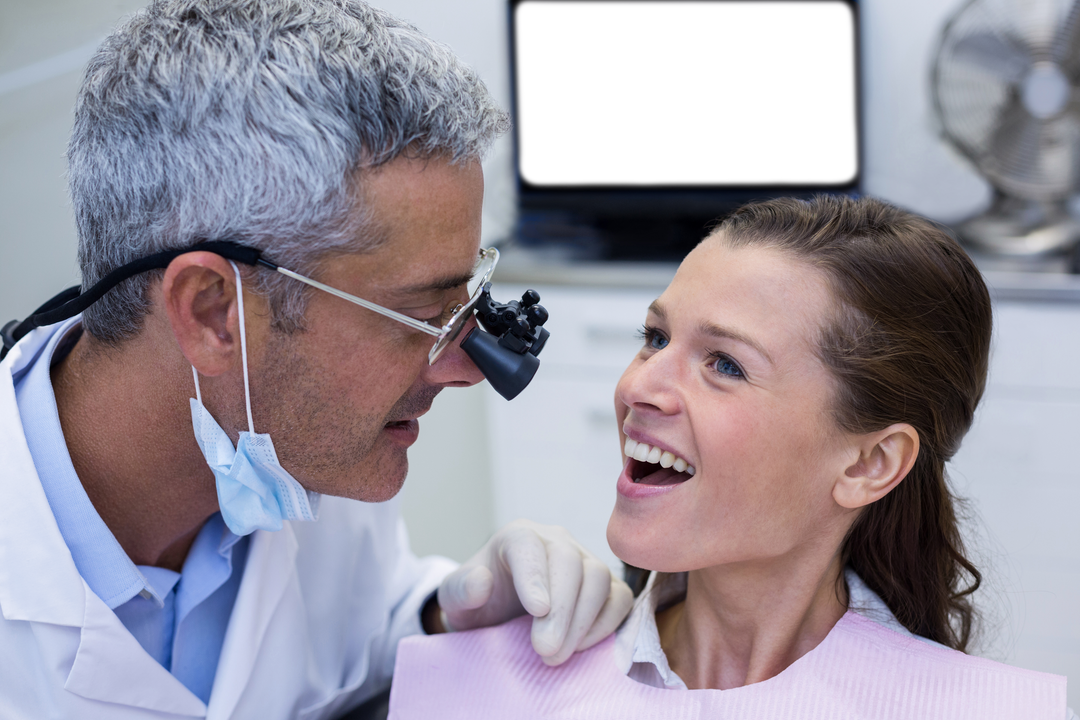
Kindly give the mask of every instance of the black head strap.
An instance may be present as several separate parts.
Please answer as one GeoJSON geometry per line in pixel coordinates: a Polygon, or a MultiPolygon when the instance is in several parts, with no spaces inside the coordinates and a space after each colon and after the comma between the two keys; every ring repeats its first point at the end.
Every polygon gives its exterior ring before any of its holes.
{"type": "Polygon", "coordinates": [[[230,241],[206,241],[189,247],[161,252],[129,263],[113,270],[85,292],[80,292],[79,286],[68,288],[42,305],[27,320],[7,322],[0,332],[4,346],[0,350],[0,361],[4,358],[10,349],[31,330],[66,320],[80,313],[102,297],[111,289],[128,278],[146,271],[165,268],[179,255],[199,251],[211,252],[228,259],[248,265],[261,265],[276,270],[278,266],[260,257],[260,250],[230,241]]]}

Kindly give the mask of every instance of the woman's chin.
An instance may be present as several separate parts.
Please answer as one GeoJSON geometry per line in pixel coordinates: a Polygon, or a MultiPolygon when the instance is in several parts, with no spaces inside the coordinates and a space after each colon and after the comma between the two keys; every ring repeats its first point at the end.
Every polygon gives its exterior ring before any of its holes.
{"type": "Polygon", "coordinates": [[[653,542],[646,528],[637,530],[613,515],[607,528],[607,539],[612,552],[623,562],[634,567],[663,572],[676,572],[678,567],[677,559],[669,549],[653,542]]]}

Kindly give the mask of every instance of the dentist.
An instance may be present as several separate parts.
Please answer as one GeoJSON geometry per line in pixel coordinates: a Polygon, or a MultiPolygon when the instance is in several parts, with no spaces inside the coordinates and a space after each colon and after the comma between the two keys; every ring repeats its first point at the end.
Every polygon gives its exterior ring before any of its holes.
{"type": "Polygon", "coordinates": [[[471,386],[484,378],[459,347],[471,277],[490,271],[491,255],[479,251],[483,178],[479,159],[508,122],[474,73],[416,29],[355,0],[159,0],[114,31],[91,61],[78,97],[68,159],[84,291],[115,271],[156,256],[156,267],[123,280],[76,317],[32,330],[13,346],[0,367],[0,718],[336,718],[389,686],[398,639],[411,634],[471,628],[531,613],[533,648],[554,665],[610,634],[631,606],[630,591],[560,529],[520,522],[505,527],[463,567],[411,555],[395,501],[421,417],[442,388],[471,386]],[[252,264],[252,252],[289,273],[252,264]],[[418,333],[415,320],[444,330],[418,333]]]}

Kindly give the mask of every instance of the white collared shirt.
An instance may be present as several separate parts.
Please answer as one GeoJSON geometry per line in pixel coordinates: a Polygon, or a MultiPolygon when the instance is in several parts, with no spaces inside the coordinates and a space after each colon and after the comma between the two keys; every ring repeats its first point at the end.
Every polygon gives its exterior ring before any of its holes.
{"type": "Polygon", "coordinates": [[[660,688],[687,689],[686,685],[671,668],[661,645],[655,615],[657,608],[686,593],[687,573],[681,573],[665,576],[665,581],[656,586],[660,573],[652,572],[643,591],[637,597],[630,613],[620,628],[616,631],[615,658],[619,670],[638,682],[660,688]]]}

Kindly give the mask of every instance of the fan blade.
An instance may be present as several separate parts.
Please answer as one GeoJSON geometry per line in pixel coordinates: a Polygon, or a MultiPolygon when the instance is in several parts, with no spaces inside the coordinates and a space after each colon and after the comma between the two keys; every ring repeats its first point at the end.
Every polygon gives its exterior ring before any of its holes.
{"type": "Polygon", "coordinates": [[[1040,135],[1043,122],[1030,115],[1017,97],[1002,108],[994,131],[989,140],[984,161],[987,170],[992,172],[995,176],[1009,180],[1020,180],[1031,177],[1035,174],[1035,166],[1039,163],[1040,135]]]}
{"type": "Polygon", "coordinates": [[[994,33],[984,32],[963,37],[955,44],[952,50],[954,58],[986,72],[1009,84],[1020,83],[1030,64],[1030,57],[1026,47],[1010,38],[1004,38],[994,33]]]}
{"type": "Polygon", "coordinates": [[[1080,79],[1080,0],[1074,0],[1063,24],[1055,36],[1052,48],[1052,57],[1062,68],[1069,80],[1075,85],[1080,79]]]}
{"type": "MultiPolygon", "coordinates": [[[[1062,197],[1077,190],[1077,181],[1080,176],[1080,120],[1069,111],[1044,121],[1029,115],[1019,102],[1012,102],[998,117],[998,127],[992,136],[980,164],[998,187],[1013,196],[1040,201],[1062,197]]],[[[1069,106],[1075,111],[1075,102],[1069,106]]]]}

